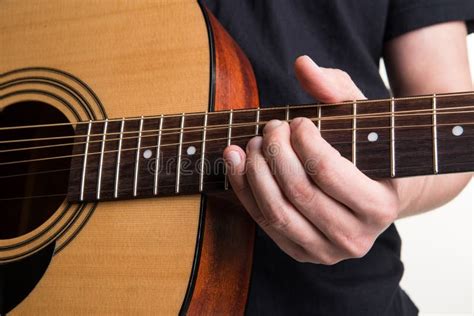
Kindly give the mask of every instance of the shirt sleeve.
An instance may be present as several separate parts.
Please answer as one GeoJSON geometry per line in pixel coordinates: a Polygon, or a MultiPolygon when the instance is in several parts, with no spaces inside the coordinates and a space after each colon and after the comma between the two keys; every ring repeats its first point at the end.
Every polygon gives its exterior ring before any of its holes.
{"type": "Polygon", "coordinates": [[[389,40],[393,38],[416,29],[440,23],[452,21],[466,21],[468,29],[468,33],[474,32],[474,0],[390,0],[389,10],[388,15],[385,33],[385,40],[389,40]]]}

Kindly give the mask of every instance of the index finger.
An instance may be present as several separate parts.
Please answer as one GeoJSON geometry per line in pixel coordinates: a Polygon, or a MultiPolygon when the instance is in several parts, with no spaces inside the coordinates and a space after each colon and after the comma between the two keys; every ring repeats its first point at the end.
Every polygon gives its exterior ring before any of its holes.
{"type": "Polygon", "coordinates": [[[310,119],[300,118],[295,118],[290,125],[292,131],[291,140],[295,151],[314,182],[326,193],[347,206],[356,212],[362,214],[382,212],[387,209],[390,210],[393,206],[397,204],[394,195],[387,186],[369,178],[348,160],[341,156],[338,151],[322,138],[320,132],[310,119]]]}

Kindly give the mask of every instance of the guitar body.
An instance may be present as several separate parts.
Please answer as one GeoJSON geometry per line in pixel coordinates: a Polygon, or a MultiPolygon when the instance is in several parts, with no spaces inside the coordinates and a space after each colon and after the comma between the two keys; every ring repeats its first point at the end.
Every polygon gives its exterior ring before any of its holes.
{"type": "MultiPolygon", "coordinates": [[[[75,204],[69,204],[63,195],[50,203],[42,199],[15,202],[22,220],[13,223],[18,229],[0,236],[0,270],[3,276],[26,260],[43,260],[45,270],[27,291],[11,291],[9,286],[21,287],[28,270],[10,276],[10,281],[1,280],[0,315],[10,311],[12,315],[125,314],[193,314],[240,313],[244,311],[250,273],[253,242],[253,224],[241,209],[217,198],[198,195],[166,198],[75,204]],[[27,223],[34,212],[48,214],[31,225],[27,223]],[[14,297],[16,292],[29,292],[26,297],[14,297]]],[[[195,1],[58,1],[2,1],[0,12],[0,106],[2,112],[15,105],[34,103],[53,108],[71,123],[99,119],[226,109],[258,104],[255,80],[249,63],[215,19],[195,1]]],[[[22,115],[28,117],[48,112],[37,107],[31,112],[24,110],[22,115]]],[[[43,191],[57,182],[52,178],[50,183],[39,180],[43,191]]]]}

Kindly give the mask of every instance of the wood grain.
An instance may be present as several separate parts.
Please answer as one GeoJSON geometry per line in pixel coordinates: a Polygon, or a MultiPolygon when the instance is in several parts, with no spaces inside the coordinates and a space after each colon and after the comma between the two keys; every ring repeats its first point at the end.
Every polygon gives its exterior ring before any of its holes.
{"type": "MultiPolygon", "coordinates": [[[[259,105],[256,84],[250,64],[238,47],[208,11],[213,32],[215,72],[214,95],[209,96],[210,64],[207,32],[200,8],[193,0],[117,2],[112,8],[106,1],[70,1],[67,6],[58,1],[2,1],[0,17],[0,74],[0,85],[13,80],[16,84],[7,86],[0,101],[0,110],[14,103],[30,100],[45,102],[62,111],[71,122],[172,113],[206,111],[210,97],[214,102],[214,110],[253,108],[259,105]],[[62,83],[84,94],[85,106],[60,86],[46,85],[44,78],[62,83]],[[80,82],[37,66],[55,68],[72,74],[85,82],[98,97],[97,101],[80,82]],[[16,73],[9,72],[24,67],[32,68],[16,73]],[[26,81],[22,74],[37,81],[26,81]]],[[[146,314],[159,312],[165,314],[188,313],[192,315],[211,314],[244,314],[251,270],[254,229],[253,223],[232,196],[209,195],[202,230],[202,245],[196,249],[196,238],[199,220],[200,197],[195,195],[170,199],[130,201],[115,203],[85,204],[81,210],[68,209],[66,201],[39,227],[19,237],[0,240],[0,261],[6,262],[44,248],[53,238],[59,250],[44,278],[30,295],[12,314],[146,314]],[[187,292],[193,262],[197,270],[187,292]],[[194,259],[195,249],[199,250],[199,265],[194,259]],[[186,292],[190,297],[181,308],[186,292]]],[[[357,166],[371,177],[390,177],[390,121],[386,115],[357,121],[360,128],[355,135],[351,131],[353,120],[339,118],[322,121],[321,134],[350,161],[356,148],[357,166]],[[367,142],[370,131],[377,131],[379,139],[377,143],[367,142]]],[[[473,98],[472,94],[449,98],[438,97],[438,112],[459,105],[470,110],[461,113],[438,114],[438,145],[440,173],[473,171],[473,98]],[[454,136],[451,128],[458,125],[463,127],[463,135],[454,136]]],[[[393,124],[396,129],[395,161],[396,176],[433,174],[433,129],[429,126],[434,119],[429,115],[396,116],[393,124]],[[402,129],[407,124],[415,127],[402,129]]],[[[119,198],[130,198],[133,190],[133,169],[135,153],[125,154],[119,198]]],[[[283,108],[261,113],[260,120],[300,116],[315,117],[317,107],[294,107],[287,114],[283,108]]],[[[396,111],[429,110],[432,106],[429,97],[396,100],[396,111]]],[[[362,101],[358,108],[358,115],[387,113],[391,100],[362,101]]],[[[145,163],[140,163],[138,197],[151,197],[150,183],[152,178],[145,163]]],[[[98,159],[94,157],[88,170],[90,177],[86,183],[90,201],[95,201],[98,159]]],[[[322,118],[352,115],[351,103],[334,107],[323,107],[320,112],[322,118]]],[[[223,172],[206,175],[204,192],[212,192],[224,183],[223,172]]],[[[173,194],[177,166],[159,182],[163,194],[173,194]]],[[[111,199],[114,155],[105,158],[111,162],[106,171],[104,199],[111,199]]],[[[198,178],[183,174],[182,194],[197,193],[198,178]]],[[[218,161],[226,144],[226,140],[208,145],[210,161],[218,161]]],[[[234,122],[255,122],[257,112],[234,112],[234,122]]],[[[226,124],[230,113],[212,116],[213,124],[226,124]]],[[[186,127],[202,125],[203,115],[184,122],[186,127]]],[[[138,121],[134,120],[124,129],[137,137],[138,121]]],[[[237,127],[233,133],[248,135],[253,133],[254,127],[237,127]]],[[[202,133],[184,135],[184,141],[198,142],[202,133]]],[[[144,130],[152,130],[160,123],[155,119],[145,123],[144,130]]],[[[227,130],[209,132],[208,137],[225,137],[227,130]]],[[[179,118],[166,120],[165,127],[176,128],[179,118]]],[[[177,146],[165,152],[165,158],[175,158],[177,146]]],[[[138,146],[135,138],[124,143],[126,149],[138,146]]],[[[176,135],[163,137],[165,142],[176,143],[176,135]]],[[[94,133],[101,133],[103,122],[94,126],[94,133]]],[[[244,146],[248,138],[235,141],[237,145],[244,146]]],[[[112,141],[107,148],[114,150],[118,145],[112,141]]],[[[93,143],[92,150],[100,150],[99,143],[93,143]]],[[[111,124],[111,131],[117,131],[119,125],[111,124]]]]}
{"type": "MultiPolygon", "coordinates": [[[[108,1],[59,1],[3,1],[0,5],[0,73],[26,67],[50,67],[66,71],[83,80],[97,95],[103,104],[108,117],[123,117],[206,110],[209,94],[209,52],[206,27],[196,1],[119,1],[112,4],[108,1]]],[[[90,219],[78,234],[53,260],[45,275],[31,294],[13,311],[11,315],[134,314],[161,314],[176,315],[180,309],[187,287],[193,262],[199,214],[200,195],[181,198],[102,203],[98,204],[90,219]]],[[[21,98],[39,99],[59,108],[58,102],[36,94],[24,94],[16,97],[1,99],[0,104],[1,109],[21,98]]],[[[86,219],[81,217],[56,242],[62,246],[86,219]]],[[[68,112],[67,116],[73,121],[92,119],[88,112],[78,108],[78,118],[68,112]]],[[[99,108],[92,108],[94,116],[99,119],[104,117],[99,108]]],[[[20,241],[0,240],[2,245],[20,241]]],[[[63,92],[55,90],[56,94],[71,99],[63,92]]],[[[37,233],[44,225],[28,235],[37,233]]],[[[39,90],[43,85],[35,85],[39,90]]]]}
{"type": "MultiPolygon", "coordinates": [[[[241,205],[213,196],[209,196],[206,212],[202,249],[198,273],[191,302],[187,311],[188,315],[242,315],[245,310],[250,279],[254,236],[255,228],[253,222],[241,205]]],[[[208,15],[211,22],[214,38],[215,59],[216,65],[215,110],[257,107],[258,101],[257,86],[250,63],[239,48],[208,10],[208,15]]]]}

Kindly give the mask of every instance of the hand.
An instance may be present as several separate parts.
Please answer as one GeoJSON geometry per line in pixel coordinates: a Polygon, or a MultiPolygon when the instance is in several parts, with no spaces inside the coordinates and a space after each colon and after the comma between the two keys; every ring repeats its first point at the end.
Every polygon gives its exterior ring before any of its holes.
{"type": "MultiPolygon", "coordinates": [[[[369,251],[377,237],[397,218],[400,204],[396,187],[392,181],[374,181],[366,176],[322,138],[319,131],[313,122],[305,118],[294,118],[290,124],[276,120],[268,122],[263,131],[263,137],[254,137],[248,144],[245,153],[239,146],[229,146],[223,154],[229,171],[229,180],[236,195],[252,217],[283,251],[298,261],[331,265],[345,259],[362,257],[369,251]]],[[[309,57],[304,56],[297,59],[295,66],[297,75],[303,87],[317,99],[327,103],[347,100],[364,99],[363,95],[347,74],[339,70],[318,67],[309,57]]]]}

